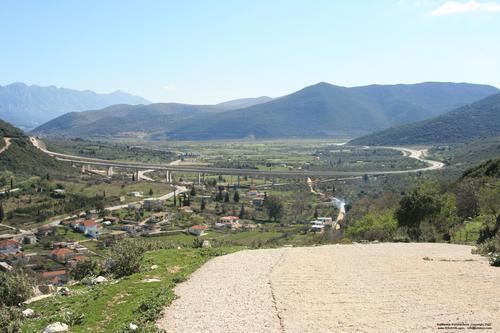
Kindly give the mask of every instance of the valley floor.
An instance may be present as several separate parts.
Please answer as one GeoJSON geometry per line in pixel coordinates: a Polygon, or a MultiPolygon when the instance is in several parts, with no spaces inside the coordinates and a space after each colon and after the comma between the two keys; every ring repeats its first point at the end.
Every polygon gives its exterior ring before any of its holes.
{"type": "Polygon", "coordinates": [[[165,312],[158,324],[168,332],[433,332],[438,330],[439,324],[491,324],[491,329],[475,331],[491,332],[500,331],[500,269],[488,265],[486,259],[477,255],[471,255],[471,246],[427,243],[382,243],[378,244],[333,245],[304,248],[287,248],[243,251],[213,259],[193,274],[188,281],[177,286],[175,292],[179,296],[165,312]]]}

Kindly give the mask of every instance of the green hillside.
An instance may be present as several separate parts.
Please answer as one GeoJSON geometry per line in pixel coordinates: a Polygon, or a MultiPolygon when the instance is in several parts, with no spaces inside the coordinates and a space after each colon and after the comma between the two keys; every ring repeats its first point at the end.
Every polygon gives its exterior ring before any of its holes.
{"type": "Polygon", "coordinates": [[[135,135],[143,133],[149,134],[171,128],[179,121],[206,112],[216,112],[222,110],[211,106],[200,106],[171,103],[157,103],[148,105],[114,105],[101,110],[69,113],[54,119],[35,129],[33,133],[41,135],[66,136],[70,137],[81,136],[108,136],[135,135]]]}
{"type": "Polygon", "coordinates": [[[500,178],[500,157],[496,157],[498,158],[491,159],[467,170],[463,174],[462,178],[470,178],[491,177],[500,178]]]}
{"type": "Polygon", "coordinates": [[[24,132],[21,130],[4,121],[0,119],[0,137],[15,137],[24,136],[24,132]]]}
{"type": "Polygon", "coordinates": [[[485,138],[500,135],[500,94],[496,94],[480,101],[460,108],[440,116],[419,122],[392,128],[352,140],[350,143],[358,145],[407,145],[418,144],[455,143],[468,142],[480,138],[485,138]]]}
{"type": "MultiPolygon", "coordinates": [[[[43,153],[39,150],[31,145],[27,136],[19,129],[1,120],[0,121],[0,136],[11,137],[11,145],[4,151],[0,155],[0,173],[5,172],[10,172],[17,175],[25,175],[29,176],[34,175],[59,174],[64,174],[76,172],[68,163],[61,162],[43,153]]],[[[4,145],[2,137],[2,146],[4,145]]]]}

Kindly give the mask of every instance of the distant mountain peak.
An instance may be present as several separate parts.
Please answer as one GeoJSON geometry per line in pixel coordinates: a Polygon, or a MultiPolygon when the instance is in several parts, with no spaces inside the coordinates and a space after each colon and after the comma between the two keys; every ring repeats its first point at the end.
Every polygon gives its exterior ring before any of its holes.
{"type": "Polygon", "coordinates": [[[146,99],[123,92],[116,92],[108,94],[97,93],[90,90],[77,90],[57,87],[53,85],[49,86],[29,85],[22,82],[15,82],[4,86],[0,86],[0,118],[6,120],[23,129],[29,129],[37,126],[49,120],[68,112],[77,111],[82,111],[94,109],[99,109],[116,104],[151,104],[146,99]]]}

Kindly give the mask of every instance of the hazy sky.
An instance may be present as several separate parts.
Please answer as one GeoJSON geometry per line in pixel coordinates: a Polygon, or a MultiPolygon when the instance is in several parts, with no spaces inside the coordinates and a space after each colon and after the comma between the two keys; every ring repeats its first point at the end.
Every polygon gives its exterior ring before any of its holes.
{"type": "Polygon", "coordinates": [[[445,81],[483,83],[500,86],[500,0],[453,1],[423,0],[304,0],[300,1],[256,0],[153,1],[75,0],[61,1],[43,0],[0,0],[0,86],[20,80],[29,84],[49,85],[106,92],[121,90],[140,95],[156,102],[167,101],[198,103],[213,103],[235,98],[266,95],[279,96],[321,81],[348,86],[376,83],[411,83],[425,81],[445,81]]]}

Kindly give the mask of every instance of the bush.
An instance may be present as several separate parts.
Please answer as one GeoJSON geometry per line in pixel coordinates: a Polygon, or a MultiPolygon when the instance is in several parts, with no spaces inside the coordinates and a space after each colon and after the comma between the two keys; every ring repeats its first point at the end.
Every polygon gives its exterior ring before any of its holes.
{"type": "Polygon", "coordinates": [[[21,303],[30,297],[31,297],[33,288],[35,283],[34,279],[23,270],[21,269],[17,269],[10,272],[0,272],[0,305],[13,306],[17,305],[21,303]]]}
{"type": "Polygon", "coordinates": [[[488,256],[490,265],[498,267],[500,266],[500,234],[497,234],[496,237],[487,240],[477,246],[473,253],[482,254],[480,255],[488,256]]]}
{"type": "Polygon", "coordinates": [[[358,239],[377,240],[384,241],[391,240],[397,228],[397,222],[393,215],[393,212],[384,212],[386,213],[377,214],[369,213],[364,216],[346,229],[345,236],[351,239],[358,239]]]}
{"type": "Polygon", "coordinates": [[[494,253],[490,256],[489,261],[489,262],[491,266],[500,267],[500,252],[496,253],[494,253]]]}
{"type": "Polygon", "coordinates": [[[17,308],[0,305],[0,333],[16,333],[21,332],[21,326],[23,318],[21,311],[17,308]]]}
{"type": "Polygon", "coordinates": [[[76,280],[81,280],[87,277],[94,276],[96,276],[100,274],[100,268],[99,264],[96,260],[92,259],[87,259],[87,260],[80,262],[77,263],[75,267],[70,270],[70,275],[76,280]]]}
{"type": "Polygon", "coordinates": [[[146,250],[143,243],[137,242],[127,239],[114,244],[111,250],[111,262],[112,262],[110,271],[117,277],[121,277],[130,275],[136,273],[140,271],[141,264],[144,254],[146,250]]]}

